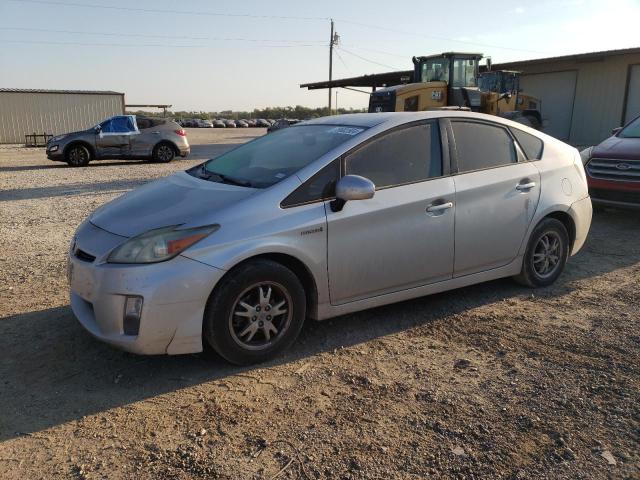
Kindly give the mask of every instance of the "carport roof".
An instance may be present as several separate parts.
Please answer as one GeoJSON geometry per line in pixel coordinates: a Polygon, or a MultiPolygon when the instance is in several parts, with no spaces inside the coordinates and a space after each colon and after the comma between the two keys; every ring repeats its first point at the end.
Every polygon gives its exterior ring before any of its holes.
{"type": "Polygon", "coordinates": [[[0,92],[21,93],[44,93],[67,94],[82,94],[115,95],[125,95],[121,92],[111,91],[78,90],[65,90],[43,89],[31,89],[9,88],[0,88],[0,92]]]}
{"type": "Polygon", "coordinates": [[[511,62],[506,62],[499,64],[493,64],[492,69],[495,70],[502,70],[508,67],[509,68],[527,65],[567,61],[585,62],[598,60],[598,59],[610,56],[630,54],[636,54],[640,53],[640,47],[635,47],[633,48],[603,51],[585,53],[543,58],[511,62]]]}

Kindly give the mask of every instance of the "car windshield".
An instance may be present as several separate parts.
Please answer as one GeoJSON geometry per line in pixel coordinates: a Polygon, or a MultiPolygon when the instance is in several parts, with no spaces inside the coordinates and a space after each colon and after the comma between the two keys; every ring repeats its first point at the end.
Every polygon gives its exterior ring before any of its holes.
{"type": "Polygon", "coordinates": [[[364,131],[363,127],[328,125],[303,125],[275,131],[228,152],[188,172],[192,174],[210,180],[257,188],[266,188],[279,182],[300,170],[331,150],[364,131]]]}
{"type": "Polygon", "coordinates": [[[618,135],[619,138],[640,138],[640,117],[638,117],[625,127],[618,135]]]}

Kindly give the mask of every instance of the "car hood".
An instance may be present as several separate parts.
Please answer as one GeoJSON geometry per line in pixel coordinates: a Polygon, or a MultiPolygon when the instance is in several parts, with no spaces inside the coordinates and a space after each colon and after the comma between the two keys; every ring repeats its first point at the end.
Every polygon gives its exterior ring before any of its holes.
{"type": "Polygon", "coordinates": [[[614,136],[612,136],[595,147],[592,152],[592,157],[598,157],[622,159],[640,159],[640,138],[621,138],[614,136]]]}
{"type": "Polygon", "coordinates": [[[100,228],[117,235],[128,237],[136,236],[153,229],[176,225],[200,226],[215,223],[216,212],[241,200],[255,193],[256,189],[248,188],[202,180],[183,172],[179,172],[168,177],[148,183],[119,197],[96,210],[89,219],[91,223],[100,228]]]}

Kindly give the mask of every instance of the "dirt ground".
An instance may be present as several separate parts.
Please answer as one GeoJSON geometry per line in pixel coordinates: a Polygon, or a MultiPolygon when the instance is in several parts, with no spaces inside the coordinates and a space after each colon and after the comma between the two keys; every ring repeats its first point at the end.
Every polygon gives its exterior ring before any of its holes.
{"type": "Polygon", "coordinates": [[[98,162],[77,170],[46,160],[42,149],[0,148],[0,475],[1,479],[193,479],[197,478],[410,479],[426,478],[553,479],[640,478],[640,214],[612,210],[596,214],[587,244],[554,286],[538,290],[525,289],[505,279],[320,322],[308,321],[295,347],[279,360],[253,368],[237,368],[206,354],[172,357],[141,357],[121,352],[92,339],[77,323],[68,305],[64,255],[76,226],[97,206],[144,182],[193,165],[263,131],[253,130],[190,130],[193,156],[165,165],[131,162],[98,162]]]}

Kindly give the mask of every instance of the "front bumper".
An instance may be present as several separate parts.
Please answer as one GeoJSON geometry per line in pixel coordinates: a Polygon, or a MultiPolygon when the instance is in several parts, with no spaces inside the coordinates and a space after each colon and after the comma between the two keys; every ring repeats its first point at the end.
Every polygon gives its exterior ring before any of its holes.
{"type": "Polygon", "coordinates": [[[631,182],[613,181],[589,177],[588,182],[590,195],[594,204],[605,206],[636,209],[640,208],[640,182],[631,182]]]}
{"type": "Polygon", "coordinates": [[[64,154],[63,150],[60,145],[56,144],[51,145],[47,145],[46,150],[46,154],[48,159],[56,161],[64,161],[64,154]]]}
{"type": "Polygon", "coordinates": [[[127,351],[139,354],[174,354],[202,352],[202,323],[206,302],[213,288],[225,272],[181,256],[165,262],[146,265],[124,265],[101,263],[101,258],[109,251],[97,252],[95,246],[121,243],[124,239],[90,225],[81,227],[75,247],[68,257],[68,271],[71,307],[78,320],[89,333],[100,340],[127,351]],[[125,335],[124,330],[124,307],[127,296],[142,296],[143,302],[138,335],[125,335]],[[82,233],[103,237],[96,240],[82,238],[82,233]],[[93,261],[89,260],[92,255],[98,257],[93,261]],[[82,255],[77,255],[77,249],[81,249],[82,255]]]}

